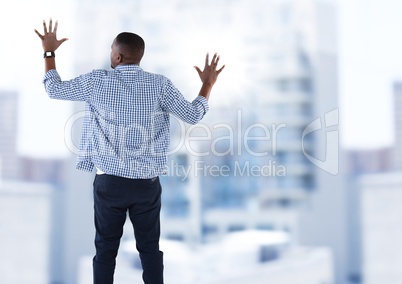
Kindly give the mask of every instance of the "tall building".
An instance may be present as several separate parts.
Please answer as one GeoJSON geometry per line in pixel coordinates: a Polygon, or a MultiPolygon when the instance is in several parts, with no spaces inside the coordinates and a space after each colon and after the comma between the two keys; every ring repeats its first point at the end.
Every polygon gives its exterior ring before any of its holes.
{"type": "MultiPolygon", "coordinates": [[[[146,41],[146,50],[142,65],[145,70],[163,74],[170,78],[190,101],[197,95],[201,83],[191,65],[203,65],[205,52],[219,52],[222,56],[222,63],[227,65],[211,95],[210,111],[200,125],[194,127],[182,124],[172,116],[172,139],[167,176],[162,178],[163,187],[162,234],[164,238],[186,241],[196,247],[199,243],[218,241],[229,232],[252,229],[288,231],[291,235],[293,243],[331,247],[334,255],[336,283],[343,283],[347,271],[343,202],[345,198],[338,171],[339,153],[337,131],[338,117],[336,27],[336,5],[334,1],[314,0],[272,1],[255,0],[251,6],[249,1],[202,1],[169,0],[132,1],[122,0],[109,3],[89,0],[76,2],[74,15],[77,25],[74,37],[75,46],[74,55],[76,76],[96,68],[108,68],[110,44],[120,31],[132,31],[141,35],[146,41]]],[[[60,265],[62,272],[53,280],[67,284],[77,283],[77,265],[82,256],[93,253],[92,195],[91,190],[93,175],[74,170],[75,158],[72,156],[67,188],[65,192],[64,245],[60,265]]],[[[83,105],[77,102],[74,114],[79,122],[83,105]]],[[[79,137],[79,123],[75,123],[74,140],[79,137]]]]}
{"type": "Polygon", "coordinates": [[[322,1],[295,1],[300,13],[302,21],[301,28],[304,32],[307,47],[307,53],[311,67],[312,83],[313,119],[303,133],[307,134],[304,138],[310,137],[310,149],[303,152],[310,162],[314,164],[311,172],[314,177],[315,190],[311,192],[305,202],[299,216],[299,241],[303,244],[325,246],[330,247],[334,254],[335,276],[335,283],[347,283],[350,272],[349,267],[347,219],[348,213],[347,202],[348,196],[343,177],[343,154],[339,146],[339,124],[338,79],[337,21],[338,17],[336,1],[322,1]]]}
{"type": "Polygon", "coordinates": [[[402,173],[399,171],[385,173],[365,175],[361,176],[358,181],[360,196],[361,218],[362,241],[360,243],[362,251],[362,275],[365,283],[369,284],[380,283],[398,283],[402,282],[402,273],[400,269],[402,262],[402,258],[401,254],[402,246],[399,240],[402,236],[402,227],[400,223],[400,217],[402,214],[402,210],[400,205],[402,201],[402,173]]]}
{"type": "Polygon", "coordinates": [[[53,217],[51,210],[51,197],[53,188],[47,184],[43,183],[30,183],[18,181],[5,180],[0,185],[0,215],[1,237],[0,248],[2,255],[2,261],[0,267],[0,283],[25,283],[29,284],[42,283],[56,283],[50,281],[48,270],[51,265],[49,258],[50,251],[49,242],[51,241],[50,230],[50,221],[53,217]]]}
{"type": "Polygon", "coordinates": [[[367,150],[348,150],[346,158],[346,166],[348,175],[353,176],[358,176],[364,174],[377,173],[386,172],[392,170],[394,166],[393,164],[394,158],[393,156],[395,147],[386,148],[367,150]]]}
{"type": "Polygon", "coordinates": [[[18,170],[19,163],[16,146],[17,142],[18,104],[18,95],[16,92],[6,91],[0,91],[0,178],[7,179],[17,179],[19,175],[18,170]]]}
{"type": "Polygon", "coordinates": [[[345,166],[348,177],[348,200],[347,205],[348,209],[349,239],[349,263],[351,283],[378,283],[382,282],[397,283],[402,275],[397,273],[395,268],[398,264],[398,258],[393,257],[391,251],[398,251],[395,248],[398,244],[387,238],[390,236],[398,236],[400,229],[391,217],[398,216],[398,203],[400,199],[399,192],[401,163],[402,151],[402,114],[400,110],[402,105],[402,82],[395,82],[393,86],[394,94],[394,121],[395,141],[391,147],[366,150],[348,150],[346,154],[346,161],[345,166]]]}
{"type": "MultiPolygon", "coordinates": [[[[223,150],[218,150],[218,155],[212,155],[209,160],[210,164],[230,165],[230,176],[220,183],[218,179],[210,176],[201,181],[204,198],[204,225],[206,233],[225,233],[235,230],[255,229],[282,230],[291,232],[295,241],[298,241],[298,210],[315,186],[315,176],[314,167],[305,156],[302,149],[303,131],[321,109],[315,109],[314,98],[318,95],[314,89],[314,80],[311,44],[309,30],[311,23],[300,22],[300,17],[304,14],[313,15],[310,5],[313,1],[305,1],[299,5],[297,1],[261,2],[255,6],[251,6],[245,1],[240,1],[232,8],[234,17],[242,19],[233,29],[243,29],[239,50],[244,50],[245,67],[242,76],[251,78],[235,92],[225,95],[229,97],[235,96],[233,104],[222,105],[218,111],[212,112],[206,123],[214,127],[219,123],[228,125],[235,130],[234,151],[219,158],[221,153],[230,147],[229,141],[216,143],[223,150]]],[[[304,141],[304,150],[309,151],[315,142],[309,136],[304,141]]],[[[218,135],[214,141],[219,140],[219,136],[229,135],[221,128],[211,131],[218,135]]]]}

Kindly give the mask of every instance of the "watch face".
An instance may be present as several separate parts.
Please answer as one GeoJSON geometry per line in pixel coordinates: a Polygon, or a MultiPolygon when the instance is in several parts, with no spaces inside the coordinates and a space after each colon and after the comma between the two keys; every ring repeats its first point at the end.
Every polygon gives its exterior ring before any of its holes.
{"type": "Polygon", "coordinates": [[[54,52],[50,51],[46,51],[44,54],[44,57],[47,58],[55,57],[55,56],[54,52]]]}

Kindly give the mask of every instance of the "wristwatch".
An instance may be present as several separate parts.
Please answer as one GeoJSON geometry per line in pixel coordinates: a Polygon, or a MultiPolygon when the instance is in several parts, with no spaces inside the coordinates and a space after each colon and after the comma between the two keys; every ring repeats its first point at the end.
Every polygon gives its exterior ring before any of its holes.
{"type": "Polygon", "coordinates": [[[44,58],[50,58],[55,57],[55,55],[54,51],[46,51],[44,54],[44,58]]]}

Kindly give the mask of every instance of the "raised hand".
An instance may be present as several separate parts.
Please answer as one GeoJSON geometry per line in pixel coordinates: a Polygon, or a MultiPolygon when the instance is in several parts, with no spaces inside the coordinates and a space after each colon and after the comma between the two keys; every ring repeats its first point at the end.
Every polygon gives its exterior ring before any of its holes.
{"type": "Polygon", "coordinates": [[[214,85],[216,81],[218,76],[221,72],[224,69],[225,65],[223,66],[218,70],[217,71],[217,67],[220,57],[217,53],[215,53],[212,59],[211,64],[209,64],[209,55],[207,52],[204,69],[202,72],[199,67],[195,66],[194,67],[197,71],[200,77],[201,81],[205,84],[212,86],[214,85]]]}
{"type": "Polygon", "coordinates": [[[39,33],[35,28],[35,32],[39,37],[42,41],[43,50],[46,51],[55,51],[61,44],[67,40],[67,38],[62,38],[64,39],[57,40],[57,34],[56,36],[57,31],[58,23],[56,20],[53,30],[53,26],[52,19],[50,19],[49,22],[49,27],[48,29],[45,21],[44,19],[43,24],[44,33],[43,35],[39,33]]]}

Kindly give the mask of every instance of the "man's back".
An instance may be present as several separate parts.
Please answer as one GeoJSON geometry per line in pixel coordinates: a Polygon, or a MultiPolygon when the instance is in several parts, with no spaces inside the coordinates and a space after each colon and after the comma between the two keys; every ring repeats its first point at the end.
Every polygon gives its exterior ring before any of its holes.
{"type": "Polygon", "coordinates": [[[95,70],[69,81],[61,81],[57,71],[51,69],[45,76],[44,82],[47,92],[51,98],[86,102],[85,112],[77,168],[83,170],[92,171],[94,166],[106,173],[129,178],[149,178],[164,174],[169,144],[169,113],[172,113],[187,123],[194,124],[201,120],[208,110],[208,102],[204,97],[199,96],[191,102],[187,101],[169,79],[164,76],[143,71],[138,65],[121,65],[112,70],[95,70]]]}
{"type": "Polygon", "coordinates": [[[163,108],[163,98],[168,79],[163,76],[146,72],[136,65],[124,65],[110,71],[96,70],[92,72],[95,79],[92,93],[88,98],[86,107],[89,121],[87,129],[94,140],[83,139],[90,142],[85,148],[91,148],[91,161],[101,170],[108,173],[133,178],[148,178],[162,174],[166,160],[166,154],[169,143],[169,114],[163,108]]]}

